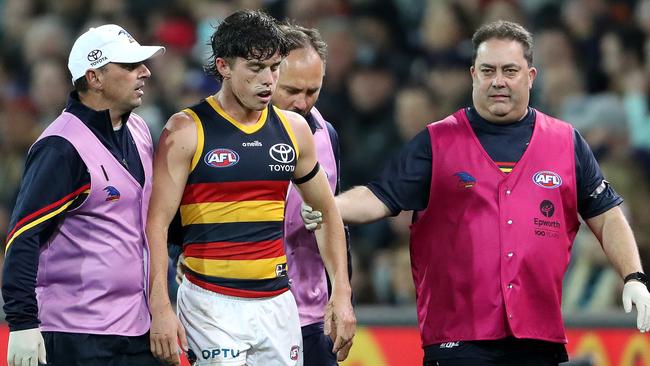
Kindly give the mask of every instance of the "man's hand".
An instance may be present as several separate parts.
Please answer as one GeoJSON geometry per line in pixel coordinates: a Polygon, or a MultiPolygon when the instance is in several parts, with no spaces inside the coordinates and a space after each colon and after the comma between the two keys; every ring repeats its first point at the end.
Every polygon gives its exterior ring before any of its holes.
{"type": "Polygon", "coordinates": [[[179,339],[182,348],[186,353],[189,348],[184,328],[176,315],[173,311],[170,304],[168,304],[158,311],[152,309],[152,323],[150,333],[150,345],[152,353],[154,356],[172,365],[181,366],[180,353],[178,347],[177,339],[179,339]]]}
{"type": "Polygon", "coordinates": [[[43,338],[39,328],[22,330],[9,332],[9,336],[7,356],[7,362],[8,366],[37,366],[39,363],[46,364],[46,352],[43,338]]]}
{"type": "Polygon", "coordinates": [[[329,336],[334,342],[332,352],[337,353],[337,361],[344,361],[347,357],[353,342],[353,338],[355,334],[356,326],[356,319],[352,307],[349,294],[336,294],[335,290],[326,307],[324,323],[324,334],[329,336]]]}
{"type": "Polygon", "coordinates": [[[322,213],[313,209],[312,207],[303,202],[301,205],[301,216],[307,230],[312,231],[319,229],[322,222],[322,213]]]}
{"type": "Polygon", "coordinates": [[[643,333],[650,331],[650,294],[647,288],[643,283],[633,280],[626,282],[623,290],[622,299],[625,312],[628,313],[632,310],[632,304],[635,304],[637,309],[637,328],[643,333]]]}

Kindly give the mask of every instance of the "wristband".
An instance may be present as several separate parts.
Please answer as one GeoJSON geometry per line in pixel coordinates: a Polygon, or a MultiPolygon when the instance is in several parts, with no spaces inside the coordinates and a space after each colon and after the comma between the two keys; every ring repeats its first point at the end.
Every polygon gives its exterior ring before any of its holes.
{"type": "Polygon", "coordinates": [[[647,286],[648,284],[648,279],[647,275],[641,272],[633,272],[635,273],[628,274],[624,279],[624,283],[626,283],[630,281],[631,280],[635,280],[640,282],[647,286]]]}

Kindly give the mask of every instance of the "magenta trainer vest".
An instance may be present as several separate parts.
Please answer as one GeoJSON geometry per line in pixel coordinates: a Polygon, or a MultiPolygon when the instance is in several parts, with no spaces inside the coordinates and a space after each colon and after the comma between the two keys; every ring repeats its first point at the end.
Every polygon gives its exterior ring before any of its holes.
{"type": "Polygon", "coordinates": [[[511,336],[566,343],[561,313],[562,281],[569,259],[570,250],[578,227],[573,129],[569,124],[536,111],[536,121],[530,144],[510,174],[503,173],[484,150],[469,123],[464,110],[460,110],[444,120],[428,125],[432,150],[432,172],[429,204],[411,227],[411,252],[412,270],[417,296],[417,310],[423,346],[444,342],[470,340],[491,340],[511,336]]]}
{"type": "Polygon", "coordinates": [[[135,336],[145,334],[151,325],[147,301],[149,251],[145,233],[145,222],[151,190],[152,162],[152,141],[147,125],[140,117],[132,113],[123,128],[129,128],[138,150],[146,178],[144,189],[75,115],[65,112],[44,131],[39,139],[49,136],[61,136],[73,145],[86,165],[90,174],[91,187],[87,199],[77,208],[64,214],[63,221],[48,243],[42,246],[39,261],[36,290],[42,331],[50,331],[135,336]]]}
{"type": "MultiPolygon", "coordinates": [[[[301,325],[304,326],[323,321],[324,311],[328,298],[326,274],[314,233],[305,229],[300,214],[300,207],[302,200],[294,186],[290,186],[289,194],[286,203],[284,230],[286,251],[289,276],[292,282],[291,290],[297,302],[301,325]]],[[[320,166],[326,172],[331,190],[335,191],[337,180],[337,167],[328,130],[325,121],[316,108],[312,108],[311,113],[319,127],[314,134],[314,141],[320,166]]]]}

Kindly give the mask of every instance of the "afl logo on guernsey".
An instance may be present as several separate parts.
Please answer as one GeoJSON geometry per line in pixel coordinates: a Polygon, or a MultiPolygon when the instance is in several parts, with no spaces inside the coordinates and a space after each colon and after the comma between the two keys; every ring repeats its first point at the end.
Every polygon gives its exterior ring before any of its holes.
{"type": "Polygon", "coordinates": [[[560,175],[554,172],[550,171],[539,171],[533,175],[533,182],[537,185],[541,187],[549,189],[553,189],[561,186],[562,182],[560,175]]]}
{"type": "Polygon", "coordinates": [[[204,158],[204,162],[209,166],[217,168],[223,168],[233,166],[239,162],[239,157],[238,153],[230,149],[222,148],[218,148],[210,151],[206,154],[204,158]]]}

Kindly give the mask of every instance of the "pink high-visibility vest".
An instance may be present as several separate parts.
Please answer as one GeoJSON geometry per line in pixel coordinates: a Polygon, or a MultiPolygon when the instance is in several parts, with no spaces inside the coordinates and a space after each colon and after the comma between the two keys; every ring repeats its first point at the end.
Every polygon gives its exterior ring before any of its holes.
{"type": "Polygon", "coordinates": [[[573,128],[569,124],[536,111],[536,122],[530,143],[522,157],[509,174],[503,173],[491,159],[472,130],[464,109],[442,120],[428,125],[432,149],[432,172],[429,203],[411,228],[411,250],[412,272],[416,288],[418,316],[423,346],[450,341],[499,339],[508,336],[567,343],[561,315],[562,280],[568,264],[570,251],[578,226],[573,128]]]}
{"type": "Polygon", "coordinates": [[[44,131],[39,140],[47,136],[61,136],[73,145],[88,169],[91,185],[88,196],[80,206],[63,214],[62,223],[46,245],[42,246],[39,261],[36,290],[42,331],[138,336],[146,333],[150,326],[150,316],[147,297],[149,264],[149,248],[145,233],[145,224],[151,192],[153,144],[147,125],[140,117],[132,112],[123,128],[128,128],[136,145],[144,171],[145,178],[144,187],[120,163],[81,120],[71,113],[64,112],[44,131]]]}

